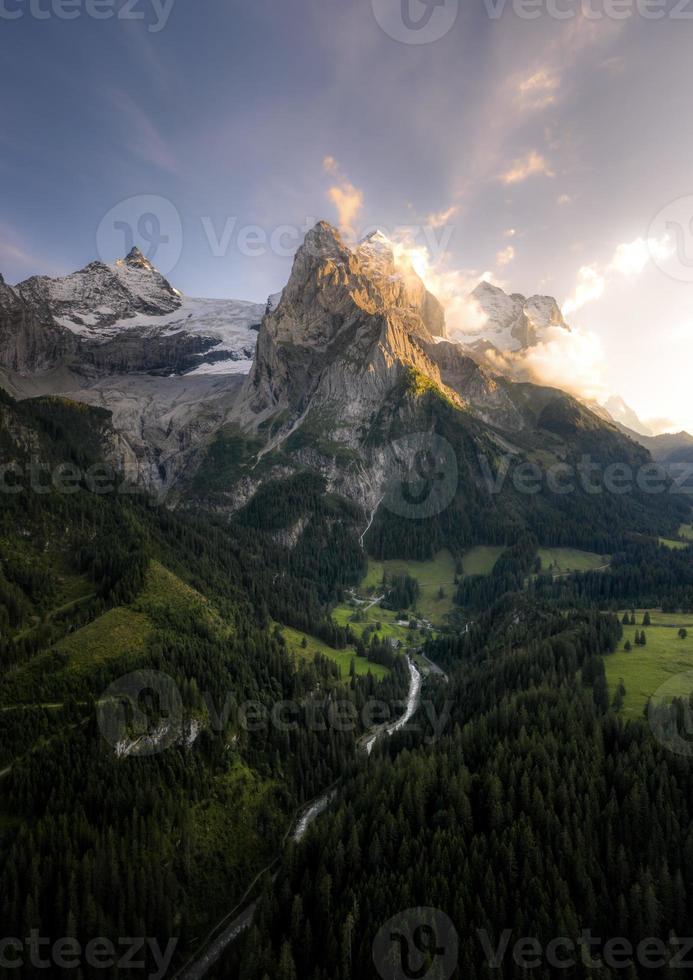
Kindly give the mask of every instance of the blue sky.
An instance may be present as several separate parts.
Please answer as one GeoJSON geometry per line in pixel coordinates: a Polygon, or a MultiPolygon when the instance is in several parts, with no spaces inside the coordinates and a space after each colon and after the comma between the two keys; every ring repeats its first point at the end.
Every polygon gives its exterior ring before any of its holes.
{"type": "MultiPolygon", "coordinates": [[[[408,243],[428,247],[425,269],[449,301],[486,274],[512,291],[552,293],[564,305],[581,338],[569,351],[547,350],[538,370],[550,381],[558,358],[580,386],[620,392],[646,417],[660,416],[693,428],[693,401],[688,394],[693,328],[687,251],[675,253],[662,209],[692,238],[693,130],[691,123],[693,8],[672,18],[675,0],[663,0],[665,17],[647,20],[636,1],[611,9],[608,0],[591,0],[591,20],[569,0],[553,4],[577,15],[560,21],[538,0],[539,17],[529,19],[509,0],[499,17],[489,16],[490,0],[465,0],[444,36],[426,43],[402,43],[401,0],[198,0],[136,0],[129,13],[96,21],[82,0],[72,0],[78,17],[62,20],[55,0],[0,0],[0,177],[0,270],[11,283],[35,273],[62,274],[99,256],[109,261],[124,251],[125,235],[113,225],[135,214],[126,202],[147,196],[170,250],[159,252],[170,280],[189,294],[261,299],[282,286],[290,271],[292,247],[309,218],[345,219],[356,235],[377,224],[392,233],[408,225],[408,243]],[[287,247],[243,246],[243,230],[255,225],[269,238],[285,225],[296,230],[281,237],[287,247]],[[389,16],[395,38],[382,29],[375,14],[389,16]],[[168,200],[181,225],[168,227],[170,211],[156,199],[168,200]]],[[[442,0],[430,19],[448,14],[456,0],[442,0]]],[[[420,0],[405,0],[413,17],[427,13],[420,0]]],[[[466,310],[458,303],[456,325],[464,332],[466,310]]],[[[145,220],[149,239],[157,229],[145,220]]]]}

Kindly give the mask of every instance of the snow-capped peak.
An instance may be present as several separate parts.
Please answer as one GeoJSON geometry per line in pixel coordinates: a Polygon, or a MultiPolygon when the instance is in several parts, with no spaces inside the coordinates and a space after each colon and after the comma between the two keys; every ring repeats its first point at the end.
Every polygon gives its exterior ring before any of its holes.
{"type": "Polygon", "coordinates": [[[549,328],[558,327],[569,331],[570,327],[565,321],[555,299],[549,296],[535,295],[528,298],[519,293],[507,294],[502,288],[484,280],[475,289],[471,295],[488,319],[477,339],[488,341],[500,350],[515,351],[534,346],[542,340],[549,328]]]}
{"type": "Polygon", "coordinates": [[[375,248],[386,248],[391,250],[393,247],[393,243],[382,230],[377,229],[360,239],[359,246],[369,245],[375,248]]]}
{"type": "Polygon", "coordinates": [[[116,265],[122,265],[123,263],[128,266],[137,268],[144,269],[150,272],[158,272],[152,264],[144,255],[138,247],[134,246],[130,251],[125,258],[121,260],[117,260],[116,265]]]}

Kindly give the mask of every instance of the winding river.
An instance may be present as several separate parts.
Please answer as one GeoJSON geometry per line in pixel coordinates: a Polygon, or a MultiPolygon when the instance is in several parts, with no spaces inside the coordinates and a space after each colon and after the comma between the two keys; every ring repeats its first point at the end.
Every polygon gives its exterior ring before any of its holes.
{"type": "MultiPolygon", "coordinates": [[[[175,974],[173,980],[202,980],[232,942],[252,924],[256,903],[252,901],[210,941],[199,955],[175,974]]],[[[408,657],[410,681],[405,711],[396,721],[382,725],[360,742],[361,747],[369,755],[378,740],[389,736],[404,727],[417,711],[421,701],[422,679],[421,673],[408,657]]],[[[294,825],[288,836],[294,842],[299,842],[304,836],[308,828],[330,805],[336,797],[338,791],[333,787],[306,806],[298,816],[294,825]]],[[[260,872],[246,893],[250,892],[258,878],[273,866],[260,872]]]]}

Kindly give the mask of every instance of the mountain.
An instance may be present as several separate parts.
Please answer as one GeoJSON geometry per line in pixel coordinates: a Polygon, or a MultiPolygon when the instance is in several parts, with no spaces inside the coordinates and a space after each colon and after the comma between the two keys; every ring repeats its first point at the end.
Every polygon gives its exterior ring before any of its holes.
{"type": "Polygon", "coordinates": [[[22,373],[47,370],[68,356],[73,347],[70,337],[54,322],[46,305],[39,300],[32,304],[26,303],[19,292],[8,285],[0,274],[0,366],[11,372],[22,373]]]}
{"type": "Polygon", "coordinates": [[[653,459],[667,468],[673,478],[685,481],[686,486],[693,488],[693,436],[684,430],[678,433],[667,433],[655,436],[644,436],[637,432],[631,431],[624,427],[624,431],[650,452],[653,459]]]}
{"type": "Polygon", "coordinates": [[[12,287],[0,282],[0,384],[16,398],[62,396],[109,410],[122,443],[115,463],[125,462],[128,476],[158,494],[170,491],[206,440],[223,421],[243,377],[250,369],[265,305],[236,300],[191,298],[183,295],[136,249],[111,265],[96,261],[64,278],[33,277],[12,287]]]}
{"type": "MultiPolygon", "coordinates": [[[[112,440],[112,460],[130,480],[180,506],[208,508],[263,524],[277,480],[283,499],[293,501],[273,532],[294,544],[306,529],[307,516],[300,498],[306,486],[322,487],[344,503],[354,532],[368,527],[369,546],[385,554],[401,546],[416,554],[448,541],[459,545],[505,538],[529,523],[541,537],[560,535],[567,541],[596,545],[594,538],[630,529],[671,528],[676,517],[668,506],[654,516],[652,502],[635,493],[626,500],[559,500],[544,487],[536,498],[518,491],[511,480],[489,487],[503,467],[540,462],[545,483],[547,470],[587,454],[605,464],[621,460],[636,468],[649,460],[646,452],[607,420],[560,391],[498,376],[475,351],[446,339],[445,312],[409,263],[380,231],[351,248],[328,223],[319,222],[297,252],[287,287],[263,304],[184,298],[136,248],[111,266],[97,261],[62,279],[39,277],[0,290],[0,382],[15,397],[60,396],[109,411],[117,443],[112,440]],[[418,509],[419,523],[408,520],[413,508],[403,500],[402,485],[427,486],[428,500],[418,509]],[[453,485],[454,506],[440,498],[453,485]],[[431,479],[421,477],[421,459],[432,471],[431,479]]],[[[498,344],[525,345],[538,342],[549,328],[569,329],[550,297],[510,295],[483,283],[474,295],[489,317],[498,344]]]]}
{"type": "Polygon", "coordinates": [[[640,436],[650,437],[653,436],[652,430],[642,423],[637,414],[624,400],[621,396],[610,396],[601,406],[607,411],[613,420],[640,436]]]}
{"type": "MultiPolygon", "coordinates": [[[[413,554],[428,553],[444,541],[458,546],[500,535],[503,539],[529,523],[541,536],[558,535],[574,541],[651,526],[652,519],[673,527],[675,506],[669,501],[655,517],[655,504],[637,490],[626,499],[604,494],[597,502],[579,489],[568,499],[544,490],[532,498],[508,483],[498,494],[489,485],[489,469],[495,475],[505,462],[540,464],[542,470],[587,456],[605,466],[617,460],[638,469],[650,456],[614,426],[565,393],[492,375],[460,346],[441,339],[440,311],[411,267],[398,265],[392,245],[380,234],[350,249],[335,229],[322,221],[308,235],[297,253],[289,282],[278,300],[270,304],[260,327],[255,361],[236,402],[202,462],[192,488],[193,499],[235,513],[248,509],[257,525],[270,501],[309,473],[323,481],[328,492],[350,500],[362,510],[368,547],[383,555],[401,547],[413,554]],[[402,498],[402,485],[429,484],[430,499],[418,509],[415,522],[402,498]],[[431,480],[414,473],[424,456],[431,469],[431,480]],[[452,501],[441,502],[448,476],[455,485],[452,501]]],[[[521,308],[532,313],[532,330],[558,321],[557,309],[534,298],[521,308]]],[[[296,538],[306,523],[297,502],[284,529],[296,538]]]]}
{"type": "Polygon", "coordinates": [[[96,261],[64,278],[33,277],[13,287],[0,285],[0,367],[19,376],[14,382],[21,388],[21,377],[63,368],[73,372],[81,381],[108,374],[139,372],[184,373],[223,370],[234,373],[248,370],[256,344],[256,330],[264,311],[263,305],[233,300],[196,299],[185,297],[160,274],[136,247],[129,254],[111,265],[96,261]]]}
{"type": "Polygon", "coordinates": [[[534,346],[543,339],[548,329],[557,327],[570,332],[554,297],[535,295],[528,298],[518,293],[507,294],[501,288],[483,280],[470,295],[487,319],[475,343],[489,343],[502,351],[516,351],[534,346]]]}

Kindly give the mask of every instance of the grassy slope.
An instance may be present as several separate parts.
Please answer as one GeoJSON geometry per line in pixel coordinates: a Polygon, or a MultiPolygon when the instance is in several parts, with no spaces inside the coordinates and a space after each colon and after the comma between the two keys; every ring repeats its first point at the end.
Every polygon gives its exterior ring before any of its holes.
{"type": "Polygon", "coordinates": [[[137,662],[146,652],[147,642],[154,629],[153,617],[165,616],[167,610],[197,606],[201,615],[223,625],[217,613],[206,599],[157,562],[152,560],[146,577],[144,589],[130,606],[115,607],[61,640],[51,649],[37,655],[30,661],[8,671],[0,685],[0,706],[18,702],[35,703],[53,699],[61,701],[70,678],[87,678],[92,671],[105,663],[122,662],[124,668],[135,669],[137,662]]]}
{"type": "Polygon", "coordinates": [[[96,665],[112,660],[145,654],[147,637],[151,634],[151,622],[146,615],[127,607],[116,607],[59,642],[54,648],[55,652],[67,656],[67,669],[86,674],[96,665]]]}
{"type": "MultiPolygon", "coordinates": [[[[635,630],[642,630],[643,611],[639,609],[636,613],[637,626],[624,626],[624,636],[617,652],[605,658],[606,675],[612,697],[621,677],[624,682],[626,693],[622,712],[625,718],[640,717],[650,696],[666,681],[677,675],[693,670],[693,615],[687,615],[651,612],[652,625],[645,628],[648,644],[644,647],[634,645],[635,630]],[[678,630],[682,625],[688,627],[689,636],[684,640],[679,638],[678,630]],[[623,647],[628,639],[632,645],[632,652],[626,652],[623,647]]],[[[681,678],[681,693],[686,696],[691,690],[691,678],[681,678]]]]}
{"type": "Polygon", "coordinates": [[[689,541],[693,541],[693,525],[689,524],[682,524],[679,530],[679,536],[689,541]]]}
{"type": "Polygon", "coordinates": [[[481,545],[471,549],[464,554],[462,561],[463,570],[465,575],[487,575],[491,573],[496,563],[502,554],[506,549],[502,546],[489,546],[481,545]]]}
{"type": "Polygon", "coordinates": [[[585,572],[604,566],[609,560],[608,556],[602,556],[597,554],[570,548],[539,548],[539,554],[542,564],[542,571],[546,572],[551,571],[555,574],[562,574],[572,572],[585,572]]]}
{"type": "MultiPolygon", "coordinates": [[[[363,658],[356,656],[354,648],[350,647],[344,650],[335,650],[316,638],[290,627],[284,627],[282,631],[287,643],[287,647],[297,658],[312,661],[316,653],[320,653],[338,664],[342,678],[348,678],[350,669],[351,661],[355,660],[357,674],[364,675],[370,673],[380,680],[389,673],[388,669],[380,664],[372,663],[363,658]],[[304,638],[306,639],[306,647],[301,646],[304,638]]],[[[337,616],[335,621],[339,621],[337,616]]]]}

